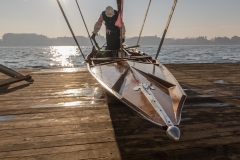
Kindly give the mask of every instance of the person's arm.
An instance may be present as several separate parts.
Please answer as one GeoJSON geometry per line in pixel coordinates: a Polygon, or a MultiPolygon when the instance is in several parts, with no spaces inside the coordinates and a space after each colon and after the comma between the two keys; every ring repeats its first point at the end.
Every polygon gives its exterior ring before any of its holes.
{"type": "Polygon", "coordinates": [[[103,20],[102,14],[101,14],[97,22],[95,23],[94,30],[92,33],[96,35],[101,28],[103,20]]]}

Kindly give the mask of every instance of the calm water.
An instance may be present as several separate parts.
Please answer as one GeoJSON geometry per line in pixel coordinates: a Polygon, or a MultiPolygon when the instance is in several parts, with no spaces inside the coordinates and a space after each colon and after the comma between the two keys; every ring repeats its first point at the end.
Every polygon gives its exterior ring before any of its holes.
{"type": "MultiPolygon", "coordinates": [[[[0,47],[0,64],[6,65],[7,67],[14,68],[44,68],[67,67],[74,67],[86,65],[81,55],[78,51],[77,47],[73,46],[50,46],[46,47],[0,47]]],[[[158,59],[161,63],[165,64],[178,63],[213,63],[236,62],[240,62],[240,46],[234,46],[165,46],[163,47],[158,59]]],[[[139,48],[139,49],[152,56],[155,56],[158,46],[143,46],[139,48]]],[[[91,47],[82,47],[85,57],[91,51],[91,47]]]]}

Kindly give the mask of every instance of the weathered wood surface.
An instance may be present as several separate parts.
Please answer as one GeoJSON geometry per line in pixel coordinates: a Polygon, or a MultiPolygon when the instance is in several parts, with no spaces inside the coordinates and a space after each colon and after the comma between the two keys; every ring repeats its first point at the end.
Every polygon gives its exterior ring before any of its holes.
{"type": "MultiPolygon", "coordinates": [[[[231,64],[186,64],[166,65],[183,87],[188,96],[182,114],[182,121],[179,127],[182,133],[180,141],[176,142],[169,140],[163,130],[138,116],[127,107],[115,101],[107,105],[105,93],[102,88],[92,77],[85,68],[59,69],[19,69],[18,71],[24,74],[30,74],[35,81],[32,85],[25,82],[20,82],[10,86],[8,90],[0,90],[0,159],[8,160],[13,159],[65,159],[173,159],[185,160],[200,159],[240,159],[240,82],[240,66],[237,62],[231,64]]],[[[7,79],[4,75],[0,74],[0,79],[7,79]]]]}

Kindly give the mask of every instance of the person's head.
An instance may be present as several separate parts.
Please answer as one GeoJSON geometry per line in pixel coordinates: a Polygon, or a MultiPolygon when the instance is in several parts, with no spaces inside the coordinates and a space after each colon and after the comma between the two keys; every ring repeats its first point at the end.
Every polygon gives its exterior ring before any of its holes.
{"type": "Polygon", "coordinates": [[[108,6],[105,11],[106,16],[108,17],[112,17],[116,14],[114,14],[114,9],[110,6],[108,6]]]}

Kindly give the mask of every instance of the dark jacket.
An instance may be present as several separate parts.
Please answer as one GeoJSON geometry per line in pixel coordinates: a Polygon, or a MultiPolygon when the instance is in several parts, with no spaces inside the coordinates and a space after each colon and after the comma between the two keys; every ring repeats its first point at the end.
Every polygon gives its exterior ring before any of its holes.
{"type": "Polygon", "coordinates": [[[115,15],[112,17],[107,17],[104,10],[102,13],[103,21],[104,19],[105,23],[106,27],[108,30],[115,31],[119,29],[116,25],[115,27],[115,24],[118,18],[118,11],[114,10],[115,15]]]}

